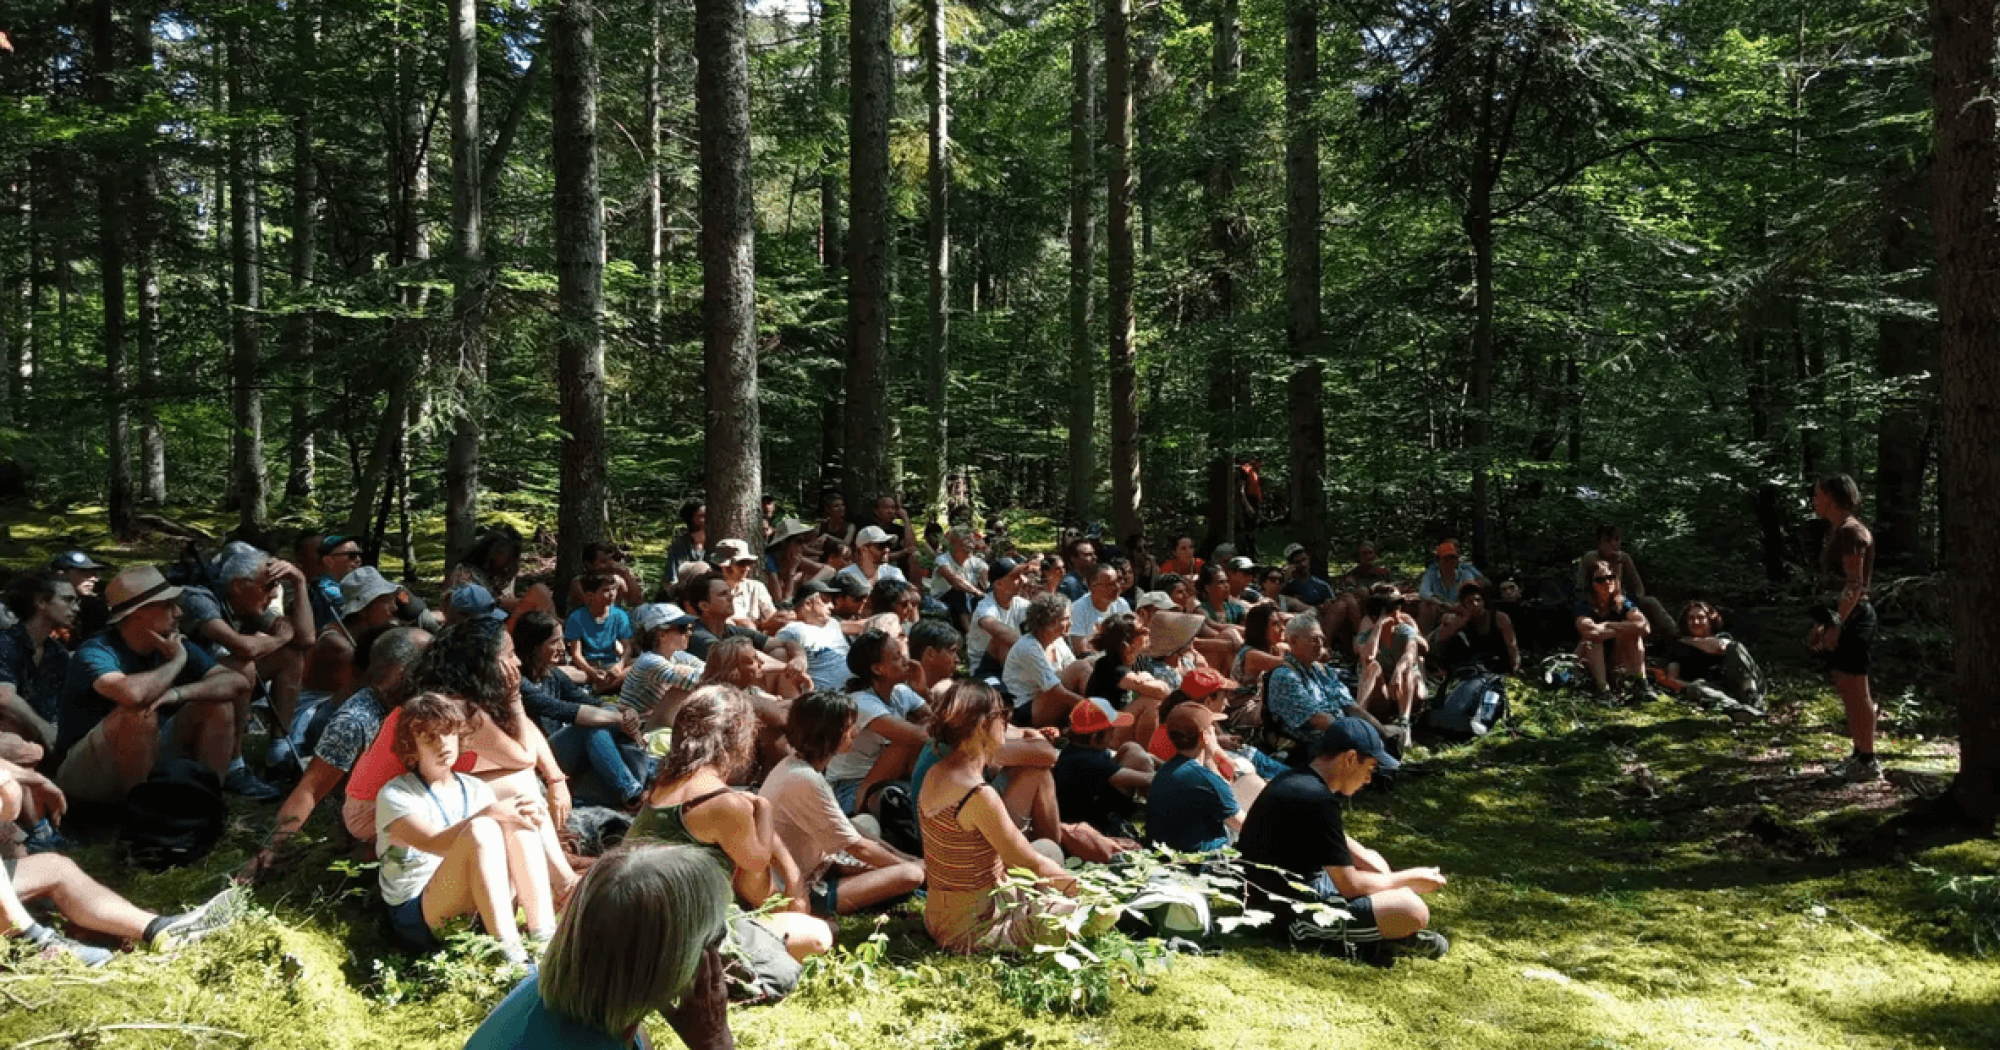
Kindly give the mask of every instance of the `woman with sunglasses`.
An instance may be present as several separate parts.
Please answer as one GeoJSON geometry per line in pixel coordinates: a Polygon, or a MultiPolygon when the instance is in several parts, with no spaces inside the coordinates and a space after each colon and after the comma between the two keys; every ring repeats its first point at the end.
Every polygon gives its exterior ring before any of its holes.
{"type": "Polygon", "coordinates": [[[1575,624],[1580,640],[1576,653],[1591,675],[1593,689],[1600,698],[1609,699],[1614,692],[1612,678],[1622,679],[1618,686],[1636,702],[1649,702],[1654,696],[1645,676],[1645,640],[1651,631],[1647,619],[1637,605],[1623,595],[1618,568],[1600,555],[1586,564],[1586,578],[1591,590],[1575,606],[1575,624]]]}

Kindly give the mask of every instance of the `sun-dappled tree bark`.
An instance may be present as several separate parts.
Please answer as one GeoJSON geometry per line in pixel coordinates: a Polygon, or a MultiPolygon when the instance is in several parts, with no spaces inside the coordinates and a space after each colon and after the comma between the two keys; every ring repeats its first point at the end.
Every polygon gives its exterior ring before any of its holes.
{"type": "Polygon", "coordinates": [[[851,509],[894,487],[889,458],[890,418],[887,399],[891,326],[891,282],[890,127],[894,104],[893,57],[891,50],[892,0],[854,0],[850,9],[850,224],[848,244],[848,339],[842,486],[851,509]]]}
{"type": "Polygon", "coordinates": [[[1095,77],[1094,44],[1096,25],[1094,0],[1078,0],[1070,52],[1069,191],[1069,302],[1069,387],[1068,450],[1070,483],[1069,512],[1076,521],[1087,522],[1092,518],[1096,481],[1095,438],[1097,388],[1092,324],[1095,240],[1093,205],[1094,193],[1095,77]]]}
{"type": "Polygon", "coordinates": [[[949,107],[944,0],[923,0],[924,26],[922,36],[925,65],[925,95],[929,115],[928,128],[927,302],[928,328],[927,391],[931,421],[926,464],[929,484],[924,496],[926,502],[936,499],[940,511],[948,502],[946,489],[950,462],[949,317],[951,145],[949,135],[949,107]]]}
{"type": "Polygon", "coordinates": [[[1316,557],[1327,557],[1324,497],[1325,429],[1322,353],[1319,134],[1315,105],[1319,90],[1319,0],[1289,0],[1286,7],[1285,142],[1286,219],[1285,242],[1286,334],[1292,372],[1288,380],[1288,447],[1290,463],[1290,500],[1295,535],[1316,557]]]}
{"type": "Polygon", "coordinates": [[[649,38],[646,50],[646,68],[643,88],[644,132],[642,140],[646,165],[643,193],[643,245],[640,261],[646,285],[641,342],[650,354],[664,353],[664,336],[666,244],[662,153],[665,143],[663,126],[666,31],[663,7],[665,0],[645,0],[649,38]]]}
{"type": "Polygon", "coordinates": [[[1104,0],[1103,30],[1105,41],[1106,95],[1108,294],[1107,317],[1109,336],[1108,367],[1110,384],[1112,515],[1116,535],[1122,538],[1140,530],[1142,490],[1138,425],[1135,338],[1135,264],[1132,225],[1132,131],[1133,107],[1129,0],[1104,0]]]}
{"type": "Polygon", "coordinates": [[[448,63],[452,168],[452,229],[453,321],[455,338],[453,424],[446,460],[446,548],[448,564],[472,545],[477,526],[485,355],[482,333],[486,279],[483,240],[483,183],[478,54],[479,13],[477,0],[449,0],[448,63]]]}
{"type": "Polygon", "coordinates": [[[2000,383],[2000,214],[1995,213],[2000,191],[2000,69],[1996,69],[1996,47],[2000,45],[2000,5],[1993,0],[1932,0],[1935,141],[1932,210],[1937,261],[1943,442],[1941,481],[1948,498],[1946,521],[1960,738],[1960,767],[1953,793],[1964,812],[1990,827],[2000,812],[2000,677],[1992,673],[1993,657],[2000,647],[2000,535],[2000,383]]]}
{"type": "Polygon", "coordinates": [[[127,54],[112,0],[95,0],[91,14],[93,99],[107,117],[97,174],[99,217],[99,268],[103,291],[103,348],[107,400],[109,404],[107,444],[107,507],[111,531],[120,536],[130,535],[135,527],[131,472],[129,387],[126,362],[125,195],[131,180],[125,142],[111,134],[110,124],[124,107],[117,81],[127,54]]]}
{"type": "MultiPolygon", "coordinates": [[[[294,91],[292,119],[291,283],[295,293],[309,290],[313,284],[317,249],[317,169],[313,153],[313,124],[316,88],[311,78],[316,68],[319,30],[317,6],[295,2],[292,10],[295,72],[306,79],[302,89],[294,91]]],[[[314,431],[315,319],[312,311],[299,307],[289,320],[289,347],[298,371],[292,395],[288,452],[289,467],[284,497],[289,504],[311,498],[314,488],[315,435],[314,431]]]]}
{"type": "Polygon", "coordinates": [[[705,405],[704,450],[709,539],[744,539],[753,551],[761,550],[761,437],[758,393],[754,251],[754,210],[746,14],[740,0],[696,0],[696,100],[700,129],[705,405]]]}
{"type": "Polygon", "coordinates": [[[1929,465],[1937,394],[1932,372],[1936,363],[1936,330],[1933,322],[1917,314],[1918,304],[1934,300],[1936,292],[1933,274],[1923,263],[1926,253],[1923,178],[1909,177],[1898,182],[1880,219],[1882,273],[1893,280],[1891,290],[1908,301],[1877,320],[1879,378],[1894,384],[1881,409],[1875,479],[1877,560],[1883,571],[1920,571],[1928,559],[1921,543],[1920,527],[1925,476],[1929,465]]]}
{"type": "Polygon", "coordinates": [[[254,536],[261,535],[267,515],[262,408],[261,315],[262,301],[260,135],[250,118],[253,108],[249,94],[251,53],[245,26],[232,22],[227,29],[227,87],[232,124],[228,139],[230,226],[232,385],[236,444],[234,476],[239,526],[254,536]]]}
{"type": "Polygon", "coordinates": [[[597,91],[593,0],[561,0],[549,22],[554,95],[552,138],[555,183],[554,226],[558,288],[557,379],[561,428],[556,580],[565,581],[581,571],[583,545],[606,539],[608,500],[605,445],[603,201],[599,182],[597,91]]]}

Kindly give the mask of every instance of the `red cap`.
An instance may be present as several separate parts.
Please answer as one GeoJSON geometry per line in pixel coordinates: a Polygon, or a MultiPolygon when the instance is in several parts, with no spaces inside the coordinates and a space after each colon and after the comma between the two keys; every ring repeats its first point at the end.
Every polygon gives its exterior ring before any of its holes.
{"type": "Polygon", "coordinates": [[[1197,700],[1202,700],[1225,686],[1226,680],[1221,674],[1209,668],[1201,667],[1183,676],[1180,687],[1181,691],[1191,698],[1197,700]]]}
{"type": "Polygon", "coordinates": [[[1116,712],[1107,701],[1098,697],[1087,697],[1074,706],[1070,714],[1071,731],[1081,734],[1092,734],[1116,727],[1132,726],[1136,717],[1129,712],[1116,712]]]}

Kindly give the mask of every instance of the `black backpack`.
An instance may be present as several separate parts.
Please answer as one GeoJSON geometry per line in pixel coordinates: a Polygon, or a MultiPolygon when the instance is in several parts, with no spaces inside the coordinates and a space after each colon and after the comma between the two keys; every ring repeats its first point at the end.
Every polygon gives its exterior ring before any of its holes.
{"type": "Polygon", "coordinates": [[[1428,719],[1430,727],[1446,737],[1466,740],[1487,734],[1509,716],[1505,679],[1476,665],[1470,665],[1460,669],[1448,692],[1432,706],[1428,719]]]}
{"type": "Polygon", "coordinates": [[[162,761],[143,782],[128,793],[119,837],[128,863],[155,872],[199,861],[210,853],[225,830],[228,814],[220,780],[212,770],[193,760],[178,758],[162,761]]]}

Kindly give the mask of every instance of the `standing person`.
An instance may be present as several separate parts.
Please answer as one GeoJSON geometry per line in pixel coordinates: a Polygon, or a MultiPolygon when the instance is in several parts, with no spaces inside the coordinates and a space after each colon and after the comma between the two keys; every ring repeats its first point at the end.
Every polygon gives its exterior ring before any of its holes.
{"type": "Polygon", "coordinates": [[[1354,718],[1337,718],[1318,736],[1308,766],[1285,772],[1270,782],[1246,815],[1237,847],[1251,867],[1247,879],[1279,919],[1273,928],[1296,946],[1342,946],[1375,965],[1390,965],[1396,953],[1436,959],[1448,952],[1448,939],[1428,929],[1430,910],[1420,896],[1443,888],[1447,879],[1435,866],[1394,870],[1380,854],[1360,844],[1344,831],[1344,802],[1370,782],[1376,771],[1392,772],[1399,766],[1372,725],[1354,718]],[[1351,917],[1325,925],[1294,905],[1299,895],[1291,883],[1309,884],[1318,902],[1344,909],[1351,917]]]}
{"type": "Polygon", "coordinates": [[[1877,711],[1870,687],[1871,649],[1877,627],[1877,614],[1869,599],[1876,551],[1872,531],[1857,516],[1861,501],[1860,490],[1849,475],[1837,474],[1820,479],[1813,491],[1813,511],[1831,526],[1820,556],[1821,586],[1837,595],[1831,621],[1815,629],[1811,647],[1829,656],[1834,684],[1842,699],[1853,749],[1849,757],[1827,770],[1828,777],[1847,782],[1877,781],[1883,773],[1876,752],[1877,711]]]}
{"type": "Polygon", "coordinates": [[[1263,496],[1263,487],[1261,475],[1261,459],[1251,456],[1238,467],[1236,492],[1240,510],[1241,553],[1254,561],[1257,557],[1256,533],[1259,526],[1263,496]]]}
{"type": "Polygon", "coordinates": [[[1444,610],[1456,604],[1460,587],[1467,582],[1486,582],[1483,574],[1468,562],[1462,560],[1459,546],[1455,539],[1447,539],[1436,548],[1437,561],[1428,567],[1420,579],[1418,590],[1419,607],[1418,626],[1427,635],[1434,630],[1444,610]]]}
{"type": "Polygon", "coordinates": [[[1613,695],[1612,675],[1622,675],[1640,703],[1653,698],[1645,673],[1645,640],[1651,628],[1642,612],[1620,593],[1620,579],[1614,566],[1601,559],[1591,562],[1588,578],[1593,592],[1576,603],[1575,625],[1580,640],[1576,654],[1590,672],[1594,690],[1603,698],[1613,695]]]}
{"type": "Polygon", "coordinates": [[[682,583],[682,568],[697,563],[705,563],[707,556],[706,531],[706,505],[702,500],[688,500],[681,507],[679,513],[683,528],[669,545],[662,581],[662,589],[682,583]]]}
{"type": "Polygon", "coordinates": [[[1589,565],[1594,560],[1602,560],[1610,564],[1620,574],[1620,591],[1638,607],[1646,617],[1656,644],[1663,644],[1676,636],[1675,622],[1659,599],[1647,595],[1644,582],[1631,555],[1622,549],[1622,531],[1617,524],[1603,523],[1596,528],[1596,546],[1579,557],[1575,592],[1580,596],[1590,594],[1589,565]]]}
{"type": "Polygon", "coordinates": [[[724,935],[728,911],[728,882],[702,849],[686,846],[637,846],[618,849],[597,860],[559,922],[543,962],[502,1001],[473,1034],[465,1050],[518,1050],[531,1047],[570,1050],[647,1050],[651,1045],[640,1026],[649,1014],[660,1013],[690,1050],[726,1050],[735,1044],[728,1026],[726,968],[716,945],[724,935]]]}

